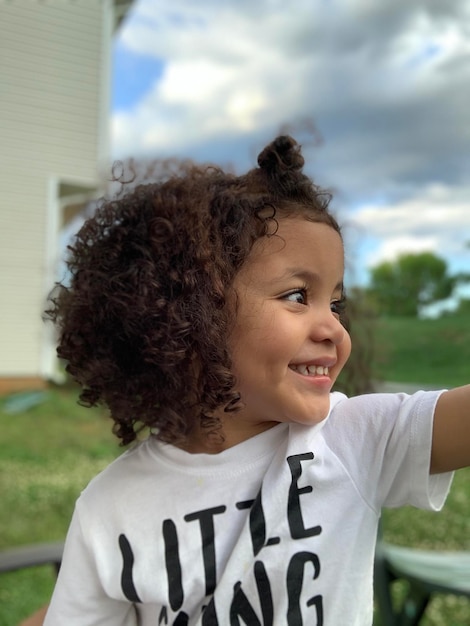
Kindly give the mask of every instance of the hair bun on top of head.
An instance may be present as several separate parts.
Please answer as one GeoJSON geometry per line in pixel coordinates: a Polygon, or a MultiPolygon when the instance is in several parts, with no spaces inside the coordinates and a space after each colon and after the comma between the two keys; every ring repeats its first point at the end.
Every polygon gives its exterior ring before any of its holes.
{"type": "Polygon", "coordinates": [[[282,135],[273,140],[270,144],[266,146],[258,156],[258,165],[271,176],[280,175],[290,170],[301,170],[304,164],[304,159],[301,153],[300,145],[291,137],[287,135],[282,135]]]}

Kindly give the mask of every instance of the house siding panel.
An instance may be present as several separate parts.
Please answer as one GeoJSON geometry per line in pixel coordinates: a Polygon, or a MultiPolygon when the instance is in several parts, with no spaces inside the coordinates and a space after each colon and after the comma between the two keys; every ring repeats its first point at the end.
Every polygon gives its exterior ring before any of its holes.
{"type": "Polygon", "coordinates": [[[112,4],[109,0],[50,0],[44,2],[24,0],[0,3],[0,186],[0,294],[3,321],[0,326],[0,377],[40,376],[44,334],[42,315],[47,292],[52,286],[53,262],[46,248],[50,237],[51,181],[73,180],[92,188],[96,184],[101,161],[103,107],[108,108],[107,98],[109,77],[106,40],[112,4]]]}

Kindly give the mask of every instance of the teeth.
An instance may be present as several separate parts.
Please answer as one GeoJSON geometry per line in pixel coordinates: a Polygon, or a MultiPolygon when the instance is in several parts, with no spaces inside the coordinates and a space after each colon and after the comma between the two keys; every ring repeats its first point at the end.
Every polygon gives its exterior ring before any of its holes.
{"type": "Polygon", "coordinates": [[[294,365],[290,368],[303,375],[312,375],[310,376],[319,375],[329,375],[329,367],[311,365],[307,366],[305,365],[294,365]]]}

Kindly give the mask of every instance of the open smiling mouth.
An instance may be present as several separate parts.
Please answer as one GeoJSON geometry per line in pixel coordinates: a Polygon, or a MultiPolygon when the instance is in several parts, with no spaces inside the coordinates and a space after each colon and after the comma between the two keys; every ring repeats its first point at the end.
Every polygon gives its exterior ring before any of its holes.
{"type": "Polygon", "coordinates": [[[306,365],[289,365],[290,369],[305,376],[329,376],[329,368],[324,366],[306,365]]]}

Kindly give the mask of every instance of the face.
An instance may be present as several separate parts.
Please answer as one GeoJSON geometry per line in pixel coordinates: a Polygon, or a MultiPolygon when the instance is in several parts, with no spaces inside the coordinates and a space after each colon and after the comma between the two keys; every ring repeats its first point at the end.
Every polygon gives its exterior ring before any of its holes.
{"type": "Polygon", "coordinates": [[[224,435],[231,446],[280,422],[292,422],[310,425],[324,420],[329,410],[329,392],[349,356],[351,347],[349,335],[338,319],[344,305],[343,290],[344,252],[340,235],[328,225],[316,223],[297,217],[280,219],[276,235],[259,239],[255,244],[247,260],[235,279],[234,287],[237,298],[237,314],[234,328],[229,341],[238,390],[241,394],[243,409],[224,417],[224,435]]]}

